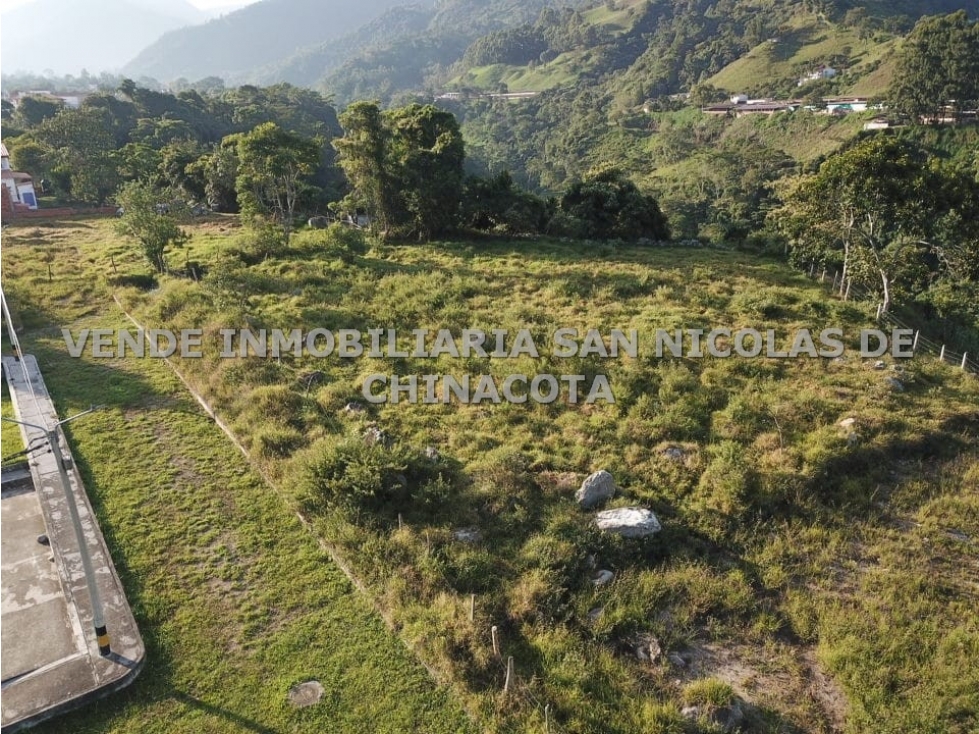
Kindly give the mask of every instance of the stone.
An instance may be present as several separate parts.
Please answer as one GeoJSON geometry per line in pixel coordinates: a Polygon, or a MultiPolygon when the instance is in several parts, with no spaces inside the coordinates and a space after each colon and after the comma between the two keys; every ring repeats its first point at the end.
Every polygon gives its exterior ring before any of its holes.
{"type": "Polygon", "coordinates": [[[891,390],[895,392],[904,392],[904,387],[903,383],[899,380],[893,377],[888,377],[885,381],[885,385],[891,390]]]}
{"type": "Polygon", "coordinates": [[[588,612],[588,617],[590,622],[594,623],[600,618],[604,611],[604,607],[595,607],[588,612]]]}
{"type": "Polygon", "coordinates": [[[654,513],[646,508],[630,507],[603,511],[598,513],[595,518],[595,523],[599,529],[629,538],[638,538],[650,536],[662,530],[661,525],[654,513]]]}
{"type": "Polygon", "coordinates": [[[678,668],[684,668],[687,666],[687,662],[682,656],[677,653],[669,653],[668,659],[671,664],[678,668]]]}
{"type": "Polygon", "coordinates": [[[672,460],[677,461],[682,461],[685,455],[683,450],[678,447],[674,446],[670,446],[663,450],[663,455],[672,460]]]}
{"type": "Polygon", "coordinates": [[[383,430],[376,426],[372,425],[367,428],[364,434],[365,443],[369,446],[381,446],[387,449],[392,443],[391,437],[383,430]]]}
{"type": "Polygon", "coordinates": [[[50,542],[49,537],[45,534],[40,534],[36,539],[38,543],[45,546],[49,546],[50,542]]]}
{"type": "Polygon", "coordinates": [[[592,582],[595,587],[599,587],[610,583],[614,578],[614,573],[608,570],[599,570],[597,574],[592,578],[592,582]]]}
{"type": "Polygon", "coordinates": [[[343,412],[349,415],[358,415],[366,412],[366,408],[362,404],[355,402],[349,402],[344,406],[343,412]]]}
{"type": "Polygon", "coordinates": [[[839,426],[845,428],[849,428],[856,424],[856,418],[849,417],[842,420],[838,423],[839,426]]]}
{"type": "Polygon", "coordinates": [[[582,509],[590,509],[611,498],[615,492],[615,487],[612,475],[603,469],[586,478],[576,493],[575,498],[582,509]]]}
{"type": "Polygon", "coordinates": [[[662,649],[658,640],[651,636],[645,635],[641,635],[637,640],[634,646],[636,657],[640,660],[646,662],[656,662],[660,657],[662,653],[662,649]]]}
{"type": "Polygon", "coordinates": [[[874,367],[875,370],[882,370],[886,369],[886,364],[883,360],[879,360],[875,362],[874,367]]]}
{"type": "Polygon", "coordinates": [[[463,528],[453,531],[452,535],[454,539],[463,543],[472,544],[478,543],[483,538],[478,528],[463,528]]]}
{"type": "Polygon", "coordinates": [[[325,692],[324,688],[319,681],[314,680],[295,685],[289,690],[288,697],[291,704],[298,708],[303,708],[315,705],[320,702],[325,692]]]}
{"type": "Polygon", "coordinates": [[[728,705],[716,707],[698,706],[688,706],[681,709],[681,715],[688,719],[698,721],[705,719],[712,729],[727,733],[737,731],[744,719],[744,713],[739,701],[735,700],[728,705]]]}

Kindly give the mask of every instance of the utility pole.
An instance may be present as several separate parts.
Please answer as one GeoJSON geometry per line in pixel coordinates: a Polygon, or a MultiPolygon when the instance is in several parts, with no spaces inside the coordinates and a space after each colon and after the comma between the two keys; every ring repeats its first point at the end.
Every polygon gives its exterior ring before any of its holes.
{"type": "Polygon", "coordinates": [[[104,656],[110,654],[110,641],[105,623],[103,607],[79,514],[77,505],[67,472],[66,461],[60,447],[58,431],[61,426],[75,419],[93,412],[98,408],[94,407],[58,422],[50,429],[38,425],[4,417],[3,421],[29,427],[44,433],[57,464],[61,486],[65,496],[78,545],[87,586],[92,606],[93,624],[100,654],[104,656]]]}

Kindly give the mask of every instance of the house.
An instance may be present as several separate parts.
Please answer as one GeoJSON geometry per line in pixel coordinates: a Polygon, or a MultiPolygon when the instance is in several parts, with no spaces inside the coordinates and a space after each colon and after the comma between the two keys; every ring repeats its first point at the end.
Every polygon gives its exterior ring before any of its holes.
{"type": "Polygon", "coordinates": [[[37,210],[37,199],[33,184],[32,175],[12,170],[9,159],[8,151],[4,144],[0,143],[0,177],[3,187],[3,211],[11,213],[24,209],[37,210]]]}
{"type": "Polygon", "coordinates": [[[835,78],[838,74],[837,70],[828,66],[824,66],[800,78],[798,82],[797,86],[802,87],[809,83],[816,81],[835,78]]]}
{"type": "Polygon", "coordinates": [[[853,112],[863,112],[869,109],[869,100],[865,98],[855,97],[839,97],[837,98],[828,98],[824,99],[826,106],[825,110],[827,114],[847,114],[853,112]]]}

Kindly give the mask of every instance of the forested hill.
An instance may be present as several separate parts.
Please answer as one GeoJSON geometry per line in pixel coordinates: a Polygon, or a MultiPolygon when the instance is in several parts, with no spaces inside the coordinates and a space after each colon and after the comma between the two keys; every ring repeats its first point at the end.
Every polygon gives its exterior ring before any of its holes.
{"type": "Polygon", "coordinates": [[[218,76],[228,79],[244,76],[261,67],[289,57],[299,48],[336,39],[366,24],[393,6],[409,4],[402,0],[334,0],[327,4],[317,0],[264,0],[201,25],[168,33],[144,50],[125,67],[125,72],[133,77],[148,76],[166,82],[179,78],[198,79],[208,76],[218,76]]]}
{"type": "Polygon", "coordinates": [[[759,91],[774,80],[787,89],[795,73],[820,63],[865,64],[864,72],[886,77],[886,41],[906,33],[921,16],[962,9],[979,16],[979,0],[651,0],[443,0],[413,4],[405,0],[341,0],[327,9],[313,0],[265,0],[205,25],[169,33],[134,59],[124,70],[132,77],[150,76],[166,83],[182,77],[192,80],[215,74],[229,83],[290,83],[320,88],[342,102],[364,97],[392,98],[399,93],[464,85],[478,87],[507,85],[537,91],[555,86],[617,77],[607,90],[636,104],[651,96],[682,91],[717,74],[733,63],[748,60],[721,80],[759,91]],[[772,38],[781,43],[773,58],[750,63],[772,38]],[[499,64],[516,68],[486,68],[499,64]]]}

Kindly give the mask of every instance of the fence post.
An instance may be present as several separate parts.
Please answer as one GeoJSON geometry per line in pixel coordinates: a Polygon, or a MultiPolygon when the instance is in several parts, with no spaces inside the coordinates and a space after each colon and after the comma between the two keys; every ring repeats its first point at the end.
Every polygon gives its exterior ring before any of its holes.
{"type": "Polygon", "coordinates": [[[838,284],[839,273],[838,272],[834,272],[833,291],[835,292],[837,288],[838,284]]]}
{"type": "Polygon", "coordinates": [[[475,605],[476,594],[471,594],[470,600],[469,617],[470,622],[474,621],[475,605]]]}
{"type": "Polygon", "coordinates": [[[822,283],[824,283],[826,278],[826,268],[824,267],[821,274],[820,281],[822,283]]]}
{"type": "Polygon", "coordinates": [[[963,371],[966,370],[967,364],[967,359],[968,353],[964,353],[962,359],[961,368],[963,371]]]}
{"type": "Polygon", "coordinates": [[[882,304],[878,304],[876,316],[876,321],[880,321],[883,304],[881,303],[882,304]]]}
{"type": "Polygon", "coordinates": [[[848,301],[852,284],[852,280],[848,280],[847,283],[846,290],[844,296],[844,301],[848,301]]]}
{"type": "Polygon", "coordinates": [[[939,360],[943,362],[944,361],[945,351],[945,345],[942,345],[940,353],[939,360]]]}
{"type": "Polygon", "coordinates": [[[550,734],[550,704],[546,704],[544,709],[545,721],[545,734],[550,734]]]}
{"type": "Polygon", "coordinates": [[[815,264],[814,261],[811,265],[809,272],[809,277],[812,278],[814,277],[815,268],[815,264]]]}
{"type": "Polygon", "coordinates": [[[507,661],[506,676],[504,686],[504,691],[505,693],[509,691],[512,684],[515,682],[514,677],[514,660],[513,656],[509,656],[507,661]]]}
{"type": "Polygon", "coordinates": [[[920,336],[920,330],[918,330],[917,332],[916,330],[912,349],[912,353],[913,353],[917,350],[919,338],[920,336]]]}
{"type": "Polygon", "coordinates": [[[492,644],[493,652],[496,657],[500,657],[500,653],[498,637],[498,628],[495,624],[491,628],[491,632],[492,644]]]}

